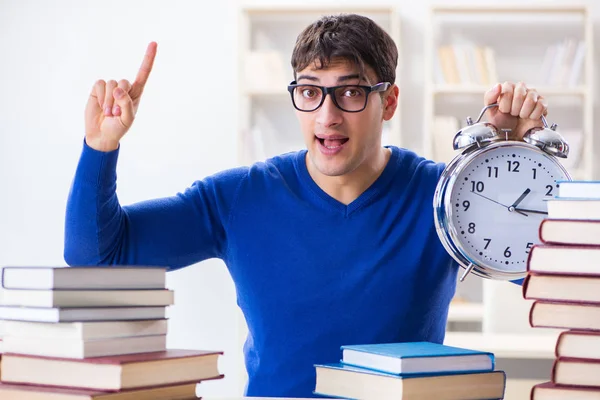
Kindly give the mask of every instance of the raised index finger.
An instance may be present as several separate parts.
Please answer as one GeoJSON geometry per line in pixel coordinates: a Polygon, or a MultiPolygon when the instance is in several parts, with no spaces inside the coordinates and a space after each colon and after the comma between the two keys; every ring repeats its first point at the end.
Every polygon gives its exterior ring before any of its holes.
{"type": "Polygon", "coordinates": [[[157,42],[151,42],[148,46],[141,66],[138,72],[132,87],[130,94],[132,98],[139,96],[143,90],[152,69],[157,50],[157,42]]]}

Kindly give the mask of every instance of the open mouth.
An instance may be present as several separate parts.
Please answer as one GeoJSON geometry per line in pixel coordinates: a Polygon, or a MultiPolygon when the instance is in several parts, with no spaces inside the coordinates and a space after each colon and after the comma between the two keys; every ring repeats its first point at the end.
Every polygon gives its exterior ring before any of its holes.
{"type": "Polygon", "coordinates": [[[332,139],[330,138],[322,138],[316,137],[322,146],[328,149],[333,149],[340,148],[350,139],[346,138],[336,138],[332,139]]]}

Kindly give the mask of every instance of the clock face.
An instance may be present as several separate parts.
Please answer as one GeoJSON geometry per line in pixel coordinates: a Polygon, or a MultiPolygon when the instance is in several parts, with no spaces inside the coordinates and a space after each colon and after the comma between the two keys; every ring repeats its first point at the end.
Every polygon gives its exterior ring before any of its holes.
{"type": "Polygon", "coordinates": [[[452,234],[471,260],[480,265],[504,272],[524,272],[531,247],[539,242],[539,226],[543,218],[547,217],[547,209],[545,200],[554,197],[557,193],[557,181],[569,179],[561,167],[547,155],[524,146],[502,146],[491,148],[481,154],[459,172],[450,194],[451,206],[450,217],[452,234]]]}

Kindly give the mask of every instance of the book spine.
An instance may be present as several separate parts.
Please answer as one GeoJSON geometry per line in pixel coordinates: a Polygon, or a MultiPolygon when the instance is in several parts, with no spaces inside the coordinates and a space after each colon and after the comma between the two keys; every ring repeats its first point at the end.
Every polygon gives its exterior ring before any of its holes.
{"type": "Polygon", "coordinates": [[[564,339],[564,335],[569,331],[562,331],[557,338],[555,346],[555,359],[558,359],[560,356],[559,352],[560,353],[559,349],[562,341],[564,339]]]}

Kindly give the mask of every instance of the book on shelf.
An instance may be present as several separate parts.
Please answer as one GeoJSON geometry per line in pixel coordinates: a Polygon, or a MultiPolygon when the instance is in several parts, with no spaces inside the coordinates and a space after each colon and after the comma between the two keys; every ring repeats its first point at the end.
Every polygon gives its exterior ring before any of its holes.
{"type": "MultiPolygon", "coordinates": [[[[433,62],[433,79],[436,84],[465,85],[477,85],[490,86],[498,81],[497,60],[496,50],[493,46],[462,38],[464,39],[454,39],[437,47],[433,62]]],[[[586,52],[586,41],[571,37],[567,37],[559,41],[547,45],[544,55],[539,65],[540,69],[536,76],[538,85],[561,87],[576,87],[582,84],[583,71],[586,52]]]]}
{"type": "Polygon", "coordinates": [[[463,371],[489,371],[494,369],[495,358],[492,353],[461,348],[430,342],[407,342],[403,343],[390,343],[342,346],[342,360],[344,364],[398,374],[442,373],[463,371]]]}
{"type": "Polygon", "coordinates": [[[2,288],[7,289],[108,289],[114,290],[119,289],[165,289],[166,279],[166,268],[160,267],[144,267],[140,266],[130,267],[124,266],[114,267],[110,266],[102,267],[81,267],[77,266],[67,267],[17,267],[5,266],[2,270],[2,288]]]}
{"type": "Polygon", "coordinates": [[[540,74],[541,79],[540,84],[552,86],[573,87],[581,84],[581,80],[586,47],[584,41],[571,37],[567,37],[562,40],[549,45],[546,49],[542,63],[540,74]]]}
{"type": "Polygon", "coordinates": [[[48,387],[35,385],[17,384],[0,383],[0,398],[3,400],[116,400],[136,400],[140,399],[149,400],[182,400],[197,399],[196,392],[197,382],[188,383],[146,388],[141,388],[116,392],[108,392],[104,391],[54,387],[48,387]]]}
{"type": "Polygon", "coordinates": [[[381,372],[339,363],[335,364],[315,365],[316,371],[316,380],[315,393],[321,395],[347,398],[366,399],[408,399],[465,400],[499,399],[504,397],[506,378],[504,371],[497,371],[445,374],[411,374],[406,376],[381,372]]]}
{"type": "Polygon", "coordinates": [[[213,379],[223,378],[218,369],[218,359],[222,352],[213,351],[168,349],[167,351],[81,359],[55,358],[6,353],[2,355],[2,382],[77,388],[110,391],[169,385],[213,379]]]}
{"type": "Polygon", "coordinates": [[[490,86],[498,81],[495,58],[496,58],[495,50],[489,46],[477,45],[474,43],[466,41],[460,41],[438,46],[434,61],[434,77],[436,84],[463,85],[477,85],[490,86]]]}

